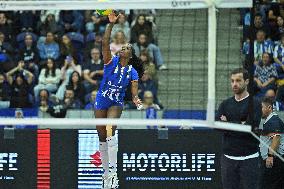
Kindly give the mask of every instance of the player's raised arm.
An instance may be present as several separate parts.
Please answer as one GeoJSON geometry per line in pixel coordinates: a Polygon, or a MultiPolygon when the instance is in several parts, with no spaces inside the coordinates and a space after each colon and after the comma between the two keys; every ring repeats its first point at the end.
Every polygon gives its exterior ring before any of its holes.
{"type": "Polygon", "coordinates": [[[108,64],[110,61],[112,57],[111,55],[110,46],[109,48],[110,40],[111,32],[114,25],[119,16],[120,15],[116,16],[114,12],[112,13],[108,16],[110,22],[107,27],[105,31],[105,33],[103,37],[102,46],[103,59],[105,64],[108,64]]]}

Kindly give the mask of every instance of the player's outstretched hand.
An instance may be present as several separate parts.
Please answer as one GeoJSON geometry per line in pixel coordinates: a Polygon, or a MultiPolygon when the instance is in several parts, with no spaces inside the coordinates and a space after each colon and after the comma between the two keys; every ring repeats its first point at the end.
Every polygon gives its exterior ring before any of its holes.
{"type": "Polygon", "coordinates": [[[108,16],[110,23],[115,23],[119,17],[120,15],[120,13],[117,17],[115,13],[116,12],[112,12],[112,13],[108,15],[108,16]]]}

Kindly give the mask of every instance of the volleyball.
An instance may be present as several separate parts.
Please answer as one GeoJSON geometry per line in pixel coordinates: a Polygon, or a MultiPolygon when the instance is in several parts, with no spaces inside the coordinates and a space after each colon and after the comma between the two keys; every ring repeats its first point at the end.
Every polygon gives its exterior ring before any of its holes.
{"type": "Polygon", "coordinates": [[[113,11],[112,9],[106,9],[104,10],[96,10],[96,12],[97,14],[102,16],[106,16],[110,15],[113,11]]]}

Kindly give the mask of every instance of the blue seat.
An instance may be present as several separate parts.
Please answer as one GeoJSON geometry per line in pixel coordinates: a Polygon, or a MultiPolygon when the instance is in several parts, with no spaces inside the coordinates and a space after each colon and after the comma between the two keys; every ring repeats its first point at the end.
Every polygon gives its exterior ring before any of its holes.
{"type": "Polygon", "coordinates": [[[91,33],[89,33],[86,37],[86,43],[95,41],[96,34],[93,32],[91,33]]]}

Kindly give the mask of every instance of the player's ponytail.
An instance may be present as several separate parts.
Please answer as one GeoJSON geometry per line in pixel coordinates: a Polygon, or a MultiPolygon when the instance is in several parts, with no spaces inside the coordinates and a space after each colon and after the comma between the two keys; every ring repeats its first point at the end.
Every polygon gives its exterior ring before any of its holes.
{"type": "Polygon", "coordinates": [[[129,64],[133,66],[133,67],[137,72],[140,79],[143,76],[144,72],[144,68],[142,62],[139,57],[136,56],[134,48],[132,46],[132,54],[130,60],[129,59],[129,64]]]}

